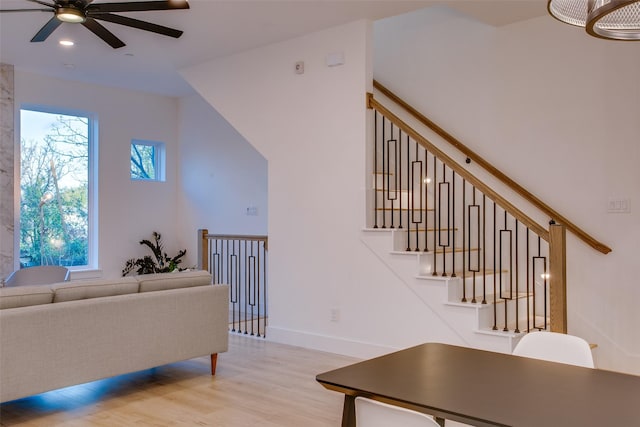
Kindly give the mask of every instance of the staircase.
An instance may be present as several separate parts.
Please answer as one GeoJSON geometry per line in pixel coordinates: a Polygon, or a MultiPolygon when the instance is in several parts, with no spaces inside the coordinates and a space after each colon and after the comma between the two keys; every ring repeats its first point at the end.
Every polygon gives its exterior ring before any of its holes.
{"type": "MultiPolygon", "coordinates": [[[[548,227],[533,219],[487,184],[470,172],[470,168],[455,161],[450,147],[442,150],[407,123],[418,120],[409,107],[400,119],[398,107],[386,108],[389,102],[397,100],[379,93],[368,96],[368,105],[372,112],[372,133],[370,190],[368,199],[371,208],[367,228],[362,231],[362,242],[426,307],[448,324],[454,333],[468,346],[509,353],[524,334],[533,330],[549,330],[566,333],[566,286],[565,223],[572,232],[574,226],[558,213],[548,208],[516,184],[512,188],[516,193],[534,201],[523,207],[528,212],[539,209],[538,217],[550,222],[548,227]],[[377,98],[386,100],[384,106],[377,98]]],[[[585,240],[597,249],[607,246],[585,240]]],[[[491,166],[488,173],[500,172],[491,166]]],[[[436,134],[445,133],[437,127],[436,134]]],[[[472,163],[468,156],[465,164],[472,163]]]]}
{"type": "MultiPolygon", "coordinates": [[[[445,320],[456,335],[469,346],[493,351],[510,352],[527,330],[526,305],[531,303],[531,293],[521,292],[509,299],[500,298],[499,293],[482,292],[486,289],[493,289],[494,280],[498,284],[501,276],[505,276],[508,272],[483,271],[475,275],[468,273],[445,276],[433,275],[433,251],[406,251],[404,247],[404,231],[395,229],[368,228],[362,231],[361,239],[363,243],[425,306],[425,310],[429,310],[445,320]],[[506,308],[508,323],[503,322],[506,308]],[[516,329],[515,318],[520,319],[516,329]],[[516,317],[516,306],[520,317],[516,317]]],[[[460,266],[465,252],[447,253],[450,263],[455,256],[460,266]]],[[[530,318],[529,328],[533,327],[534,323],[544,329],[545,318],[530,318]]]]}

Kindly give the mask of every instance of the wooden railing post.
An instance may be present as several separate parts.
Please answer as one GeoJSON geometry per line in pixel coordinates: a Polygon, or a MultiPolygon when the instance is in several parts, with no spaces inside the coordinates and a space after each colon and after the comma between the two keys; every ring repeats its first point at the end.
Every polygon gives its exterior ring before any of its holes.
{"type": "Polygon", "coordinates": [[[198,251],[197,258],[198,256],[197,264],[197,268],[201,270],[209,270],[208,259],[208,240],[206,236],[209,234],[208,229],[198,229],[198,251]]]}
{"type": "Polygon", "coordinates": [[[549,276],[550,322],[550,328],[551,332],[567,333],[567,303],[566,266],[566,230],[564,225],[556,224],[551,224],[549,230],[549,255],[550,259],[549,276]]]}

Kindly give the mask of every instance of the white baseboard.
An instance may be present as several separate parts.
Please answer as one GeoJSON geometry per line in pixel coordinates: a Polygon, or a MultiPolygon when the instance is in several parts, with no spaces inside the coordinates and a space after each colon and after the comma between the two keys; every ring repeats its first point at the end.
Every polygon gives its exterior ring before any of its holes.
{"type": "Polygon", "coordinates": [[[368,359],[399,350],[399,348],[388,347],[370,343],[349,340],[344,338],[317,334],[271,326],[267,326],[266,338],[270,341],[337,354],[348,356],[360,359],[368,359]]]}

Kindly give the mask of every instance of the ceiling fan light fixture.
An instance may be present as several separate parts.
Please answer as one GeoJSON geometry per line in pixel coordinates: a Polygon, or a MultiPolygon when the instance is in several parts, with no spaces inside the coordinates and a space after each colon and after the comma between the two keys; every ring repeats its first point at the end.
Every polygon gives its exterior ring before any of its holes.
{"type": "Polygon", "coordinates": [[[72,23],[82,23],[86,21],[86,16],[83,10],[73,7],[61,7],[56,10],[55,15],[57,19],[63,22],[72,23]]]}
{"type": "Polygon", "coordinates": [[[547,8],[550,15],[564,23],[585,28],[587,33],[595,37],[611,40],[640,40],[640,0],[548,0],[547,8]]]}

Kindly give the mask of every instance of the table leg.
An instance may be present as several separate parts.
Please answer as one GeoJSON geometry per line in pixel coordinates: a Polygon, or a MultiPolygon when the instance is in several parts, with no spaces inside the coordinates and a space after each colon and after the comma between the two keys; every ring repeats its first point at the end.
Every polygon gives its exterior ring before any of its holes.
{"type": "Polygon", "coordinates": [[[343,410],[342,423],[342,427],[356,427],[355,404],[355,396],[345,395],[343,410]]]}

